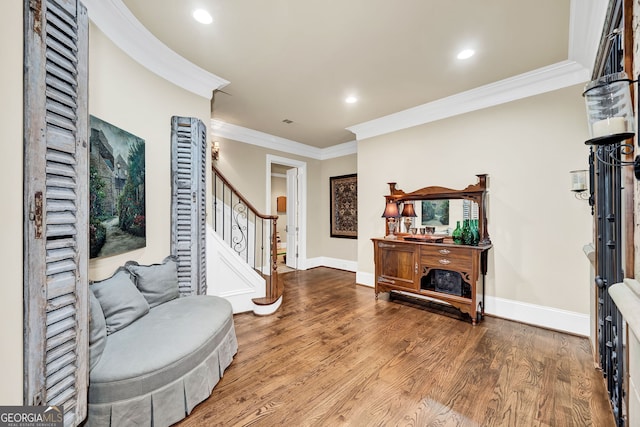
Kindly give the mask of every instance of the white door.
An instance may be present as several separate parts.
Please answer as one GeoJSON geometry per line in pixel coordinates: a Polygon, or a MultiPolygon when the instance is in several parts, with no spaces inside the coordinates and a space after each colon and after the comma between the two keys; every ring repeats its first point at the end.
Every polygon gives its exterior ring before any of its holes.
{"type": "Polygon", "coordinates": [[[286,238],[287,246],[286,265],[291,268],[298,269],[298,248],[299,242],[298,223],[299,225],[298,216],[299,209],[298,208],[298,168],[292,168],[287,170],[287,207],[286,205],[287,213],[286,238]]]}

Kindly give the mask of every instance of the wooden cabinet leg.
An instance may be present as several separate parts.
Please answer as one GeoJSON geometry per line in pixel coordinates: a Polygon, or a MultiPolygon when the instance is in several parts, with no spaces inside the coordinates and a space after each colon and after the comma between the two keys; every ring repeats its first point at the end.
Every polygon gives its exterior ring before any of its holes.
{"type": "Polygon", "coordinates": [[[379,295],[377,291],[375,294],[375,300],[378,300],[378,295],[379,295]]]}

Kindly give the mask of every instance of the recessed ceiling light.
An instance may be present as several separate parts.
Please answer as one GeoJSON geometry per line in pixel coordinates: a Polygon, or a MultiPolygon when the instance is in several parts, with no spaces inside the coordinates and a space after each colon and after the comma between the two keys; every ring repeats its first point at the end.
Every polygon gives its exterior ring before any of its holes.
{"type": "Polygon", "coordinates": [[[471,57],[475,54],[475,51],[471,49],[465,49],[458,53],[457,58],[463,60],[463,59],[467,59],[471,57]]]}
{"type": "Polygon", "coordinates": [[[357,102],[357,98],[354,96],[348,96],[345,100],[346,103],[355,103],[357,102]]]}
{"type": "Polygon", "coordinates": [[[195,20],[203,24],[210,24],[214,21],[213,20],[212,16],[206,10],[202,9],[198,9],[193,12],[193,16],[195,20]]]}

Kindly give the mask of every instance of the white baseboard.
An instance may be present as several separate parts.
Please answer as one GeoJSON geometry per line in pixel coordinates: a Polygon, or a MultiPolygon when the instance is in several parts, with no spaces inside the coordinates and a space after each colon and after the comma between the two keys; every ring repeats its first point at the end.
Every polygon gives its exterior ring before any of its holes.
{"type": "Polygon", "coordinates": [[[305,263],[305,269],[308,269],[323,266],[347,271],[356,272],[357,270],[357,261],[352,261],[333,258],[327,257],[317,257],[315,258],[308,258],[305,263]]]}
{"type": "Polygon", "coordinates": [[[371,287],[373,288],[375,285],[375,275],[371,273],[362,272],[357,270],[356,275],[356,283],[359,284],[371,287]]]}
{"type": "MultiPolygon", "coordinates": [[[[557,330],[588,337],[590,332],[590,315],[544,306],[527,303],[490,296],[485,296],[485,313],[490,315],[537,326],[557,330]]],[[[356,271],[356,283],[372,287],[375,285],[375,275],[371,273],[356,271]]]]}
{"type": "Polygon", "coordinates": [[[590,315],[555,308],[500,298],[499,297],[485,296],[485,313],[503,318],[546,328],[557,330],[588,337],[590,333],[590,315]]]}

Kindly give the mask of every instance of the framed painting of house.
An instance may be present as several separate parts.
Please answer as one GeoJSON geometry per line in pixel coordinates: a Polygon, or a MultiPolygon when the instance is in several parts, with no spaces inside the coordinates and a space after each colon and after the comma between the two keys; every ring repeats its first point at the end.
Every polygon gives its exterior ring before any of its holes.
{"type": "Polygon", "coordinates": [[[143,139],[98,118],[90,115],[90,218],[89,222],[90,258],[110,256],[146,247],[145,143],[143,139]]]}
{"type": "Polygon", "coordinates": [[[357,238],[357,174],[330,177],[330,233],[331,237],[346,238],[357,238]]]}

